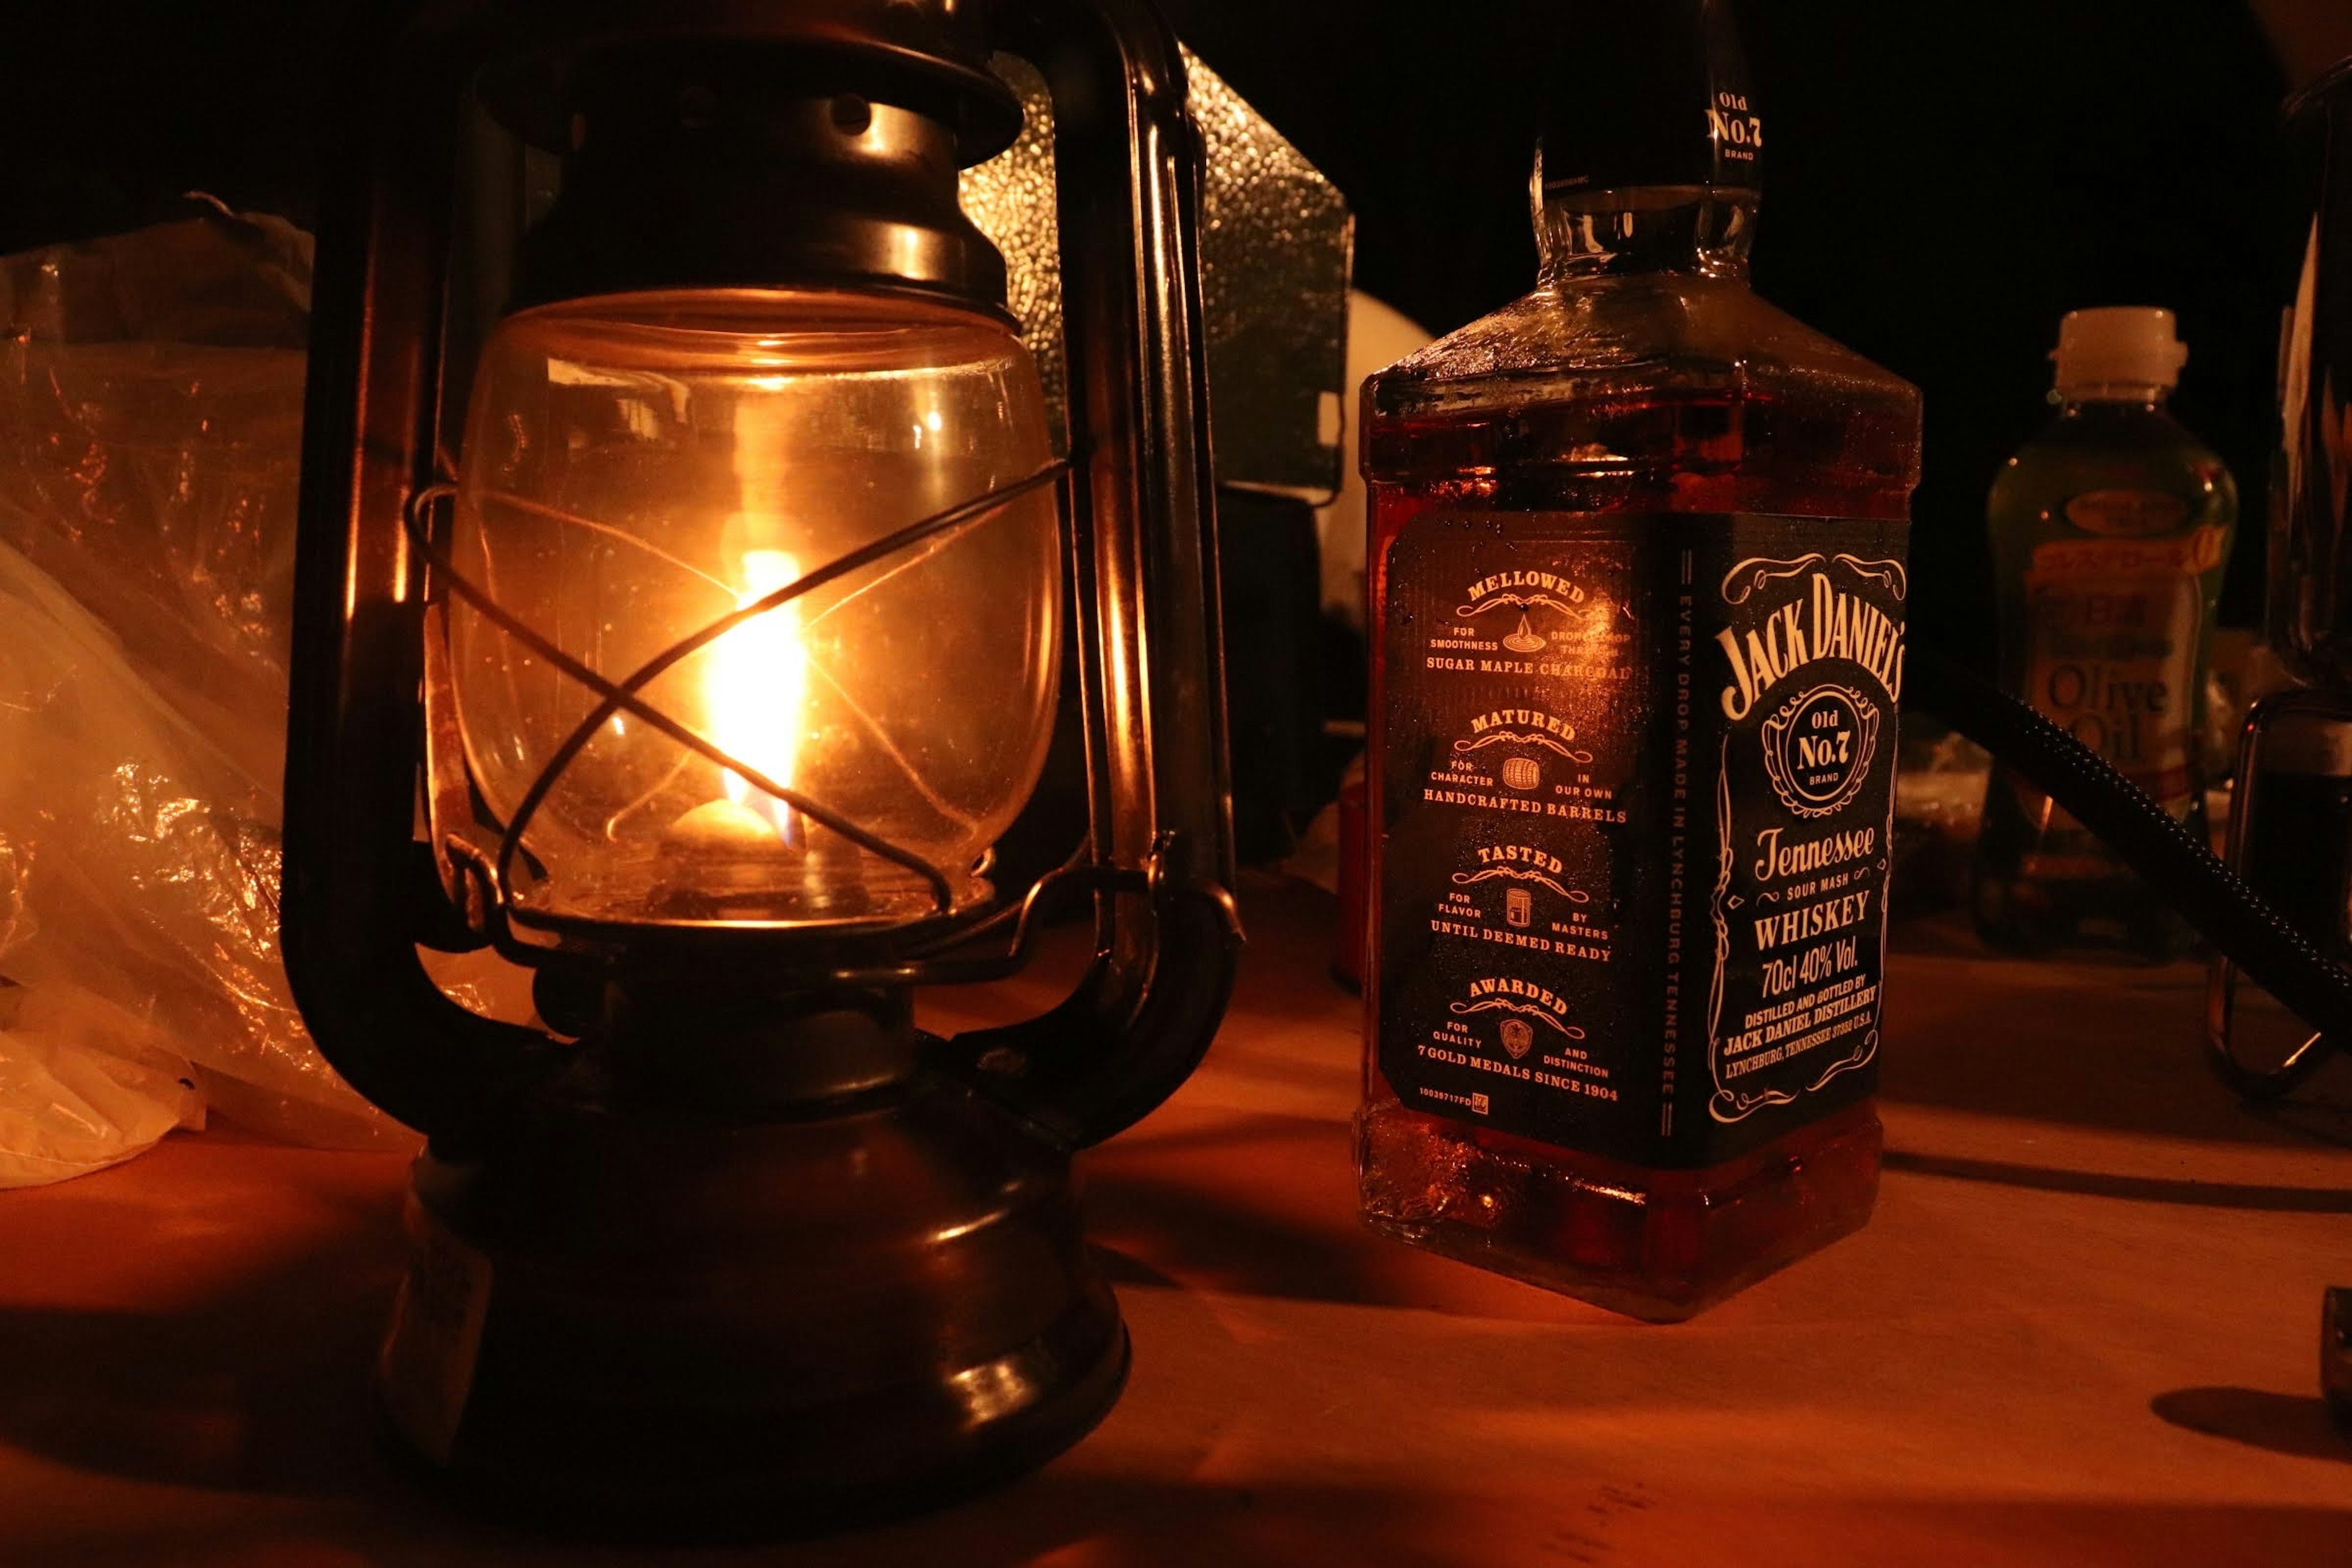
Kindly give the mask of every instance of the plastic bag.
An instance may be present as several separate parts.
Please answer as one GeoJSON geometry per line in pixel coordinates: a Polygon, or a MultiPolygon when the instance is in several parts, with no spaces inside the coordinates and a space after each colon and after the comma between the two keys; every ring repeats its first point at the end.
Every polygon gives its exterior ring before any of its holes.
{"type": "Polygon", "coordinates": [[[14,503],[0,521],[0,538],[51,576],[120,641],[131,669],[226,752],[241,774],[275,795],[280,778],[308,318],[310,239],[287,224],[209,209],[200,217],[112,238],[0,259],[0,501],[14,503]]]}
{"type": "Polygon", "coordinates": [[[309,239],[287,225],[212,210],[189,222],[0,261],[0,974],[17,984],[17,1022],[0,1021],[0,1184],[111,1163],[212,1108],[266,1133],[327,1146],[396,1146],[409,1138],[336,1078],[310,1043],[292,1005],[277,951],[277,846],[310,258],[309,239]]]}
{"type": "Polygon", "coordinates": [[[47,1022],[26,1016],[19,986],[2,992],[10,1001],[0,1014],[0,1187],[38,1184],[117,1163],[143,1151],[176,1127],[201,1128],[204,1104],[188,1063],[148,1039],[153,1031],[97,998],[50,992],[33,1011],[58,1015],[47,1022]]]}
{"type": "MultiPolygon", "coordinates": [[[[61,588],[10,547],[0,546],[0,884],[7,889],[0,935],[0,968],[22,993],[15,1026],[0,1031],[0,1121],[27,1116],[61,1083],[98,1108],[90,1086],[102,1079],[121,1097],[148,1090],[156,1110],[119,1123],[123,1140],[196,1121],[178,1079],[202,1089],[203,1100],[245,1124],[278,1136],[341,1147],[389,1144],[394,1131],[332,1074],[306,1037],[289,994],[277,953],[277,791],[265,788],[131,669],[121,645],[61,588]],[[71,1060],[90,1054],[155,1071],[140,1073],[71,1060]],[[44,1083],[26,1077],[37,1057],[44,1083]]],[[[104,1163],[133,1151],[83,1142],[104,1163]]],[[[13,1137],[0,1141],[0,1154],[26,1147],[13,1137]]],[[[21,525],[0,502],[0,528],[21,525]]],[[[79,1112],[50,1117],[65,1126],[79,1112]]]]}

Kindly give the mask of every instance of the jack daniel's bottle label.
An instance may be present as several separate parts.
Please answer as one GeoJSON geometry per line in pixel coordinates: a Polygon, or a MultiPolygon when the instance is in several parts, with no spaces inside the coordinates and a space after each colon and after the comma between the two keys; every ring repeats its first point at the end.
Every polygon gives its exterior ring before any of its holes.
{"type": "Polygon", "coordinates": [[[1377,1043],[1382,1072],[1408,1107],[1647,1166],[1715,1164],[1871,1093],[1874,1086],[1905,606],[1904,523],[1735,514],[1431,513],[1406,526],[1387,556],[1377,1043]]]}

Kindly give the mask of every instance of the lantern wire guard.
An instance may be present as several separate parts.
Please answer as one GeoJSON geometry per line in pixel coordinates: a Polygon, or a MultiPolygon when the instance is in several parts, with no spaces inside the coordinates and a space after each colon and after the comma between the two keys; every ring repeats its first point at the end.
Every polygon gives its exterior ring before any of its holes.
{"type": "MultiPolygon", "coordinates": [[[[1054,460],[1024,478],[903,526],[798,576],[678,639],[615,682],[572,655],[455,566],[435,538],[430,519],[438,504],[454,498],[457,487],[445,481],[420,489],[404,514],[411,537],[436,582],[599,700],[542,764],[507,824],[486,869],[487,897],[467,902],[469,921],[481,915],[479,931],[516,962],[532,963],[548,950],[514,939],[513,868],[531,821],[553,787],[604,723],[620,711],[641,720],[694,753],[741,778],[865,850],[914,872],[930,889],[938,920],[953,916],[953,889],[947,871],[803,792],[782,784],[646,700],[641,693],[661,675],[739,626],[940,536],[983,522],[1013,501],[1067,476],[1067,461],[1054,460]]],[[[1027,918],[1048,889],[1147,890],[1149,877],[1071,864],[1049,874],[1019,902],[1021,935],[1004,963],[1018,964],[1033,926],[1027,918]]],[[[478,846],[436,819],[431,828],[440,853],[478,876],[486,870],[478,846]]],[[[754,921],[633,919],[624,928],[632,936],[647,930],[741,929],[754,921]]],[[[940,977],[932,973],[900,966],[878,971],[838,971],[829,977],[837,983],[902,982],[940,977]]],[[[936,921],[889,921],[895,933],[921,944],[940,935],[936,921]]],[[[594,929],[599,923],[568,918],[559,922],[569,929],[594,929]]],[[[448,700],[446,691],[431,689],[427,706],[448,700]]],[[[456,792],[437,787],[429,797],[438,805],[456,792]]],[[[982,977],[966,969],[956,979],[982,977]]]]}

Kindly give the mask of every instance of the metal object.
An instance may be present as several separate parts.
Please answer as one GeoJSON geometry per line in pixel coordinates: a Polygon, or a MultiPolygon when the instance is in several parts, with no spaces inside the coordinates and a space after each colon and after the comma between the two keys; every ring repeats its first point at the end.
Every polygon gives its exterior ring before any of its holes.
{"type": "MultiPolygon", "coordinates": [[[[2242,734],[2225,858],[2255,889],[2285,910],[2310,940],[2340,963],[2352,957],[2345,875],[2352,860],[2352,816],[2326,806],[2336,780],[2352,778],[2352,505],[2342,479],[2348,454],[2346,395],[2352,386],[2352,60],[2347,60],[2296,97],[2286,109],[2288,133],[2315,205],[2297,293],[2284,318],[2280,361],[2281,456],[2273,469],[2266,613],[2268,640],[2303,685],[2254,704],[2242,734]],[[2281,855],[2261,852],[2266,841],[2288,847],[2281,855]]],[[[2337,1042],[2313,1033],[2274,1063],[2249,1065],[2243,1058],[2236,998],[2238,966],[2218,954],[2209,974],[2207,1034],[2210,1058],[2221,1077],[2242,1094],[2268,1098],[2290,1092],[2335,1054],[2337,1042]]]]}
{"type": "MultiPolygon", "coordinates": [[[[1196,212],[1198,144],[1175,41],[1146,0],[848,0],[577,5],[524,1],[439,12],[366,43],[350,98],[355,125],[321,223],[297,574],[282,931],[289,977],[321,1049],[362,1094],[430,1136],[410,1216],[416,1248],[383,1368],[386,1409],[404,1444],[456,1489],[499,1509],[662,1533],[802,1531],[929,1506],[1038,1463],[1087,1431],[1117,1395],[1128,1352],[1115,1305],[1079,1238],[1067,1158],[1149,1112],[1198,1062],[1227,1001],[1236,952],[1196,212]],[[712,920],[533,926],[511,896],[527,818],[488,825],[451,712],[446,626],[453,599],[499,616],[496,595],[452,568],[434,504],[453,482],[469,359],[491,289],[446,274],[452,253],[514,258],[509,299],[527,303],[614,290],[822,283],[1002,307],[997,251],[955,210],[956,169],[1003,148],[1019,129],[1013,97],[984,66],[998,48],[1030,60],[1051,98],[1072,464],[1064,490],[1092,828],[1074,861],[992,907],[904,922],[798,929],[712,920]],[[914,1030],[908,988],[1011,973],[1049,907],[1091,900],[1097,956],[1069,999],[1029,1023],[942,1041],[914,1030]],[[435,986],[418,950],[484,945],[535,968],[542,1030],[476,1016],[435,986]],[[467,205],[469,89],[532,152],[504,160],[517,196],[561,159],[556,200],[528,232],[467,205]]],[[[604,715],[625,712],[730,768],[743,765],[640,695],[648,680],[567,662],[604,715]]],[[[803,795],[793,803],[856,844],[905,862],[851,816],[803,795]]],[[[756,616],[859,563],[844,557],[741,611],[756,616]]],[[[877,560],[950,523],[951,508],[859,552],[877,560]]],[[[510,615],[498,623],[552,662],[563,650],[510,615]]],[[[965,503],[983,510],[1059,476],[1051,469],[965,503]]]]}
{"type": "MultiPolygon", "coordinates": [[[[1182,52],[1192,118],[1202,146],[1200,249],[1207,376],[1213,390],[1213,435],[1218,483],[1327,498],[1339,484],[1343,450],[1347,303],[1352,258],[1353,221],[1341,194],[1214,72],[1188,50],[1182,52]]],[[[1024,128],[1005,152],[961,174],[961,206],[1005,257],[1008,303],[1055,403],[1062,384],[1062,261],[1053,220],[1055,102],[1034,68],[1016,57],[999,55],[992,67],[1021,100],[1024,128]]]]}
{"type": "Polygon", "coordinates": [[[2287,132],[2314,205],[2302,270],[2283,329],[2279,395],[2283,443],[2273,497],[2266,610],[2269,639],[2300,678],[2316,684],[2352,685],[2352,501],[2341,479],[2347,452],[2345,414],[2352,388],[2352,59],[2346,60],[2298,95],[2286,109],[2287,132]]]}
{"type": "MultiPolygon", "coordinates": [[[[1337,694],[1326,691],[1328,650],[1321,616],[1322,570],[1312,510],[1338,490],[1351,409],[1346,402],[1346,339],[1353,223],[1342,195],[1206,66],[1187,51],[1183,57],[1204,158],[1200,247],[1205,345],[1225,574],[1223,612],[1229,668],[1250,672],[1227,693],[1234,753],[1234,800],[1238,851],[1250,863],[1281,858],[1295,847],[1294,832],[1329,799],[1338,764],[1317,742],[1337,694]]],[[[1054,211],[1053,98],[1028,62],[1001,54],[992,65],[1021,99],[1025,127],[1005,153],[962,174],[962,206],[1005,255],[1008,306],[1040,369],[1050,405],[1063,402],[1062,274],[1054,211]]],[[[1049,787],[1072,794],[1070,780],[1055,778],[1049,787]]]]}
{"type": "MultiPolygon", "coordinates": [[[[2276,694],[2254,706],[2242,729],[2224,863],[2258,891],[2338,965],[2352,958],[2352,693],[2303,687],[2276,694]]],[[[2333,1056],[2336,1045],[2321,1033],[2310,1033],[2273,1064],[2249,1065],[2242,1057],[2238,1012],[2239,964],[2218,950],[2209,972],[2207,1034],[2210,1057],[2219,1074],[2242,1095],[2266,1099],[2291,1092],[2333,1056]]]]}

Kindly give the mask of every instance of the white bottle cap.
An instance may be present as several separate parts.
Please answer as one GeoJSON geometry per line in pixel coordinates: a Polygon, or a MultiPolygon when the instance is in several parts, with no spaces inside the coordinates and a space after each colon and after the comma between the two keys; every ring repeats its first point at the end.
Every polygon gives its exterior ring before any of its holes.
{"type": "Polygon", "coordinates": [[[2151,307],[2111,307],[2071,311],[2062,319],[2057,348],[2051,356],[2056,364],[2055,384],[2062,395],[2091,391],[2103,387],[2173,388],[2189,353],[2176,336],[2173,311],[2151,307]]]}

